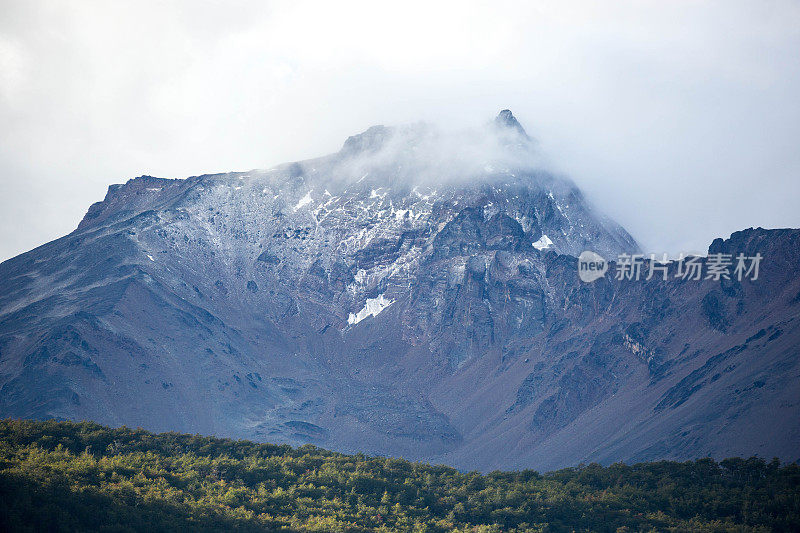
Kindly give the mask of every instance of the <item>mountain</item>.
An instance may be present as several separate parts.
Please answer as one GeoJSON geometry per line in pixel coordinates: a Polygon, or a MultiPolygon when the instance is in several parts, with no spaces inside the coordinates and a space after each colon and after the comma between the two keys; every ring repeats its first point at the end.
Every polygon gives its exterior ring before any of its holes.
{"type": "Polygon", "coordinates": [[[800,231],[749,229],[712,243],[711,252],[763,254],[759,280],[687,280],[673,277],[678,265],[670,265],[669,280],[618,280],[611,274],[590,284],[579,281],[576,256],[589,249],[610,261],[640,248],[622,227],[596,212],[570,180],[541,170],[535,144],[509,110],[479,131],[452,133],[421,124],[398,127],[376,126],[347,139],[339,153],[262,171],[209,175],[173,180],[142,176],[112,187],[71,234],[0,264],[0,416],[69,419],[296,444],[311,443],[341,451],[399,456],[483,470],[528,467],[550,469],[586,461],[614,462],[756,454],[796,461],[800,439],[800,361],[797,354],[800,308],[800,231]]]}

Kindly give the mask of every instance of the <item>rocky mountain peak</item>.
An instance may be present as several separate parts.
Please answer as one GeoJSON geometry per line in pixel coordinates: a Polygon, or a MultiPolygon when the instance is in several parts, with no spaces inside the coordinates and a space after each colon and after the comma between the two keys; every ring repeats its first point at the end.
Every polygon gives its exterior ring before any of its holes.
{"type": "Polygon", "coordinates": [[[514,131],[526,139],[530,138],[525,130],[509,109],[505,109],[500,111],[494,121],[495,126],[501,129],[514,131]]]}
{"type": "Polygon", "coordinates": [[[347,154],[351,154],[367,152],[374,152],[383,147],[384,143],[393,133],[393,129],[380,125],[376,125],[369,128],[365,132],[348,137],[345,142],[340,153],[347,154]]]}
{"type": "Polygon", "coordinates": [[[765,406],[782,405],[781,420],[797,420],[796,353],[800,316],[800,230],[749,230],[712,244],[712,250],[767,255],[758,281],[675,278],[631,281],[608,276],[590,284],[579,281],[576,256],[589,249],[610,260],[639,248],[627,231],[594,211],[574,183],[536,167],[535,151],[512,113],[505,109],[490,126],[455,136],[424,125],[376,126],[349,138],[339,153],[271,168],[173,180],[142,176],[110,189],[71,234],[0,264],[0,417],[91,419],[110,424],[216,434],[295,444],[316,443],[338,450],[407,456],[470,468],[553,468],[588,460],[609,461],[755,452],[796,458],[796,425],[781,429],[762,413],[765,406]],[[722,438],[702,428],[725,423],[722,438]]]}

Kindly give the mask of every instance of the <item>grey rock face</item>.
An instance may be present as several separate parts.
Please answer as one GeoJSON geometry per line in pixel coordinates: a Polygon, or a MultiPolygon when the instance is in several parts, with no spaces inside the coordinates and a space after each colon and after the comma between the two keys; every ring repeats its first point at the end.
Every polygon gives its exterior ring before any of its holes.
{"type": "Polygon", "coordinates": [[[580,462],[761,454],[796,460],[798,436],[798,342],[800,231],[748,229],[711,248],[769,256],[757,282],[617,281],[610,275],[589,285],[578,281],[575,256],[588,247],[607,258],[639,248],[621,227],[595,213],[572,183],[527,165],[528,137],[510,113],[502,112],[487,139],[466,139],[468,155],[428,126],[376,127],[348,139],[340,153],[266,170],[168,180],[144,176],[110,187],[106,199],[92,206],[76,232],[0,264],[0,416],[89,419],[109,424],[223,435],[445,462],[466,468],[551,468],[580,462]]]}

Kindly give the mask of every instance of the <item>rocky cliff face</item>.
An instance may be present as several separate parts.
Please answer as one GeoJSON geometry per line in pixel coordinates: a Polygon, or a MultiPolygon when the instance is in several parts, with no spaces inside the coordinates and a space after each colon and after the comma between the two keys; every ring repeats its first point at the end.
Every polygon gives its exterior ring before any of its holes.
{"type": "Polygon", "coordinates": [[[639,248],[622,228],[594,212],[572,182],[536,169],[533,143],[510,112],[504,112],[481,134],[452,139],[425,125],[396,128],[375,127],[348,139],[338,154],[267,170],[169,180],[143,176],[110,188],[105,199],[91,207],[75,233],[0,264],[0,416],[57,417],[293,443],[445,462],[467,468],[555,467],[582,462],[754,454],[797,460],[799,380],[797,317],[800,312],[800,231],[751,229],[712,243],[712,251],[760,252],[766,257],[759,281],[617,281],[610,275],[589,285],[578,280],[575,256],[589,248],[609,259],[639,248]]]}

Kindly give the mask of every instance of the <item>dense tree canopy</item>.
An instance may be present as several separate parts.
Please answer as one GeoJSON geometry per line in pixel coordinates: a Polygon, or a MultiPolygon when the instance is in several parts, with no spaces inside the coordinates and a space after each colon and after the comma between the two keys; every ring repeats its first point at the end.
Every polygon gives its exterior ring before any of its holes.
{"type": "Polygon", "coordinates": [[[112,429],[91,423],[0,421],[0,529],[17,531],[70,530],[137,531],[145,530],[330,531],[696,531],[800,531],[800,466],[755,458],[651,463],[603,466],[591,464],[544,474],[528,470],[519,472],[463,473],[451,468],[389,458],[339,454],[310,446],[290,447],[172,433],[156,434],[126,428],[112,429]]]}

